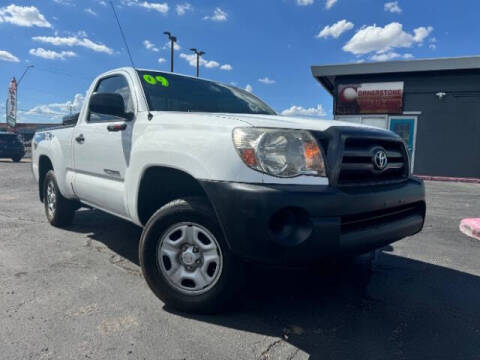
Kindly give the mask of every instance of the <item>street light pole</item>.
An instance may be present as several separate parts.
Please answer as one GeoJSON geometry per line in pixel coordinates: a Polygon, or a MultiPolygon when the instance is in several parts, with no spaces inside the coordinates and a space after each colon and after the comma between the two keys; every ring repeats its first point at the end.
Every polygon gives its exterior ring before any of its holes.
{"type": "Polygon", "coordinates": [[[25,75],[28,71],[30,69],[34,67],[34,65],[28,65],[25,69],[23,73],[17,82],[17,89],[25,75]]]}
{"type": "Polygon", "coordinates": [[[204,51],[200,51],[195,48],[191,48],[190,50],[196,54],[196,75],[197,79],[199,77],[199,73],[200,57],[206,53],[204,51]]]}
{"type": "Polygon", "coordinates": [[[165,30],[164,34],[167,35],[170,41],[171,49],[171,72],[175,71],[174,70],[174,46],[177,39],[174,35],[173,37],[170,32],[166,31],[165,30]]]}

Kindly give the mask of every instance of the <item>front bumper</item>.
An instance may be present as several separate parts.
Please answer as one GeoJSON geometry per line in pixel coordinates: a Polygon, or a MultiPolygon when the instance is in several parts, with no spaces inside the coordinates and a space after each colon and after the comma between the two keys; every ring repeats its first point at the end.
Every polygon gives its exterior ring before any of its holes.
{"type": "Polygon", "coordinates": [[[266,263],[304,263],[335,255],[362,253],[388,244],[421,231],[425,217],[425,195],[423,181],[412,177],[400,184],[350,189],[338,189],[328,186],[252,184],[224,182],[203,181],[202,184],[213,205],[231,250],[237,255],[245,259],[266,263]]]}

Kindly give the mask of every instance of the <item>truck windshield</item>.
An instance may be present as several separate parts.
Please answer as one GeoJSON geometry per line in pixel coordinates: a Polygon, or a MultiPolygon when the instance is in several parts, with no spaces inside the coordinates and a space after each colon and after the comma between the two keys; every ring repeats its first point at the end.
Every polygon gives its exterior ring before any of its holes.
{"type": "Polygon", "coordinates": [[[143,87],[150,110],[155,111],[211,112],[220,113],[236,113],[259,114],[275,115],[275,112],[267,105],[259,99],[248,92],[235,87],[215,82],[166,73],[147,71],[137,71],[143,87]]]}

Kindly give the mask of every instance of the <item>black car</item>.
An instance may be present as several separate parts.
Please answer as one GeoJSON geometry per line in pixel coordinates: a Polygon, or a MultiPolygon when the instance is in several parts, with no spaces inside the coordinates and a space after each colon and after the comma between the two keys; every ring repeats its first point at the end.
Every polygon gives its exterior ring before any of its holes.
{"type": "Polygon", "coordinates": [[[5,132],[0,132],[0,158],[11,158],[14,162],[18,162],[22,159],[25,154],[25,149],[23,144],[17,134],[13,133],[5,132]]]}

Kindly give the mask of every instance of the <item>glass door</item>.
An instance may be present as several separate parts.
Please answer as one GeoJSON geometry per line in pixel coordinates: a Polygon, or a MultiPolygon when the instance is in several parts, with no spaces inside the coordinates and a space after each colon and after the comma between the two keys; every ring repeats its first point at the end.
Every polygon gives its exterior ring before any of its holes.
{"type": "Polygon", "coordinates": [[[397,134],[404,140],[407,145],[411,161],[411,167],[413,172],[414,157],[415,153],[416,122],[418,117],[404,116],[406,117],[390,117],[389,129],[397,134]]]}

